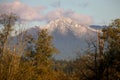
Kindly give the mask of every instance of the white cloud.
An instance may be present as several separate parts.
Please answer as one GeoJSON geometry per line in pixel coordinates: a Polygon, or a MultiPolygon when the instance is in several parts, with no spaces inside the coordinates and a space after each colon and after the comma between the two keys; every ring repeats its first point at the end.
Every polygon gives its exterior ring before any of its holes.
{"type": "Polygon", "coordinates": [[[92,23],[92,20],[90,16],[82,15],[84,14],[79,14],[74,12],[74,13],[69,16],[69,17],[79,23],[87,25],[92,23]]]}
{"type": "Polygon", "coordinates": [[[54,20],[61,17],[61,15],[62,17],[64,13],[64,9],[56,9],[47,13],[46,18],[47,22],[52,21],[50,20],[54,20]]]}
{"type": "Polygon", "coordinates": [[[48,12],[49,13],[43,14],[43,13],[46,8],[44,6],[32,7],[28,5],[24,4],[19,1],[16,1],[12,3],[5,3],[0,5],[0,14],[7,13],[12,13],[10,12],[17,14],[19,16],[20,16],[21,19],[25,21],[44,21],[48,22],[52,20],[54,20],[61,17],[68,17],[72,19],[78,23],[83,24],[87,24],[87,25],[91,23],[92,21],[91,17],[86,15],[79,14],[75,12],[72,10],[67,10],[59,8],[56,9],[48,12]]]}
{"type": "Polygon", "coordinates": [[[52,11],[51,11],[47,14],[46,19],[48,22],[52,20],[54,20],[61,17],[68,17],[77,22],[78,23],[88,25],[92,23],[92,18],[89,16],[81,14],[79,14],[71,10],[66,10],[62,9],[58,8],[60,9],[56,9],[52,11]]]}
{"type": "Polygon", "coordinates": [[[14,13],[18,15],[18,17],[19,15],[21,19],[26,21],[39,20],[43,20],[44,18],[43,13],[42,15],[42,10],[45,8],[42,6],[35,8],[37,7],[32,7],[24,4],[18,1],[16,1],[12,3],[7,3],[0,5],[0,14],[9,13],[7,14],[11,13],[14,13]]]}

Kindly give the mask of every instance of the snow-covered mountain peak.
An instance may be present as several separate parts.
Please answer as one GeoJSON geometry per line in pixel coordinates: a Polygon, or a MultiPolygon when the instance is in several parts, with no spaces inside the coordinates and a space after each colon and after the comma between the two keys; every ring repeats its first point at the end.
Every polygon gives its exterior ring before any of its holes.
{"type": "Polygon", "coordinates": [[[45,28],[47,28],[51,34],[52,33],[55,31],[55,30],[60,32],[61,34],[65,35],[69,32],[71,32],[73,35],[78,37],[79,36],[80,37],[85,34],[90,32],[94,32],[97,31],[91,28],[87,25],[86,27],[86,25],[82,25],[77,23],[70,18],[66,17],[68,18],[64,17],[61,17],[61,18],[51,21],[49,24],[44,27],[45,28]]]}

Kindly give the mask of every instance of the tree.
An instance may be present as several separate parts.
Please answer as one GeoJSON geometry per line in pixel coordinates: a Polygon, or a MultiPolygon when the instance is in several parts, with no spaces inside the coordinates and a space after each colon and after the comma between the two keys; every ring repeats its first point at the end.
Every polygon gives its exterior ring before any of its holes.
{"type": "MultiPolygon", "coordinates": [[[[35,52],[33,53],[29,51],[27,52],[22,53],[23,55],[20,53],[24,51],[20,51],[21,49],[18,50],[19,46],[15,46],[18,47],[14,49],[8,48],[8,44],[7,43],[12,31],[13,31],[13,25],[14,27],[16,20],[17,22],[17,16],[13,14],[7,15],[5,14],[0,16],[0,24],[1,28],[0,35],[0,80],[58,80],[59,73],[54,71],[53,66],[52,55],[55,53],[57,53],[57,49],[53,46],[52,40],[52,36],[48,34],[47,30],[40,30],[40,32],[38,34],[38,38],[34,44],[35,44],[35,52]],[[28,55],[24,55],[25,54],[30,54],[28,55]],[[27,57],[27,59],[24,58],[27,57]]],[[[28,41],[30,44],[33,40],[30,35],[29,39],[31,42],[28,41]]],[[[22,50],[24,50],[24,47],[22,47],[22,50]]]]}
{"type": "Polygon", "coordinates": [[[109,27],[105,28],[101,31],[104,31],[101,33],[99,33],[98,38],[98,43],[94,44],[96,43],[94,42],[89,39],[91,41],[87,43],[90,45],[88,46],[94,46],[95,50],[95,52],[92,52],[88,51],[89,54],[84,54],[86,55],[82,56],[74,62],[75,74],[76,72],[75,76],[78,76],[78,80],[80,79],[81,80],[119,80],[120,78],[120,68],[119,70],[120,64],[120,19],[115,19],[109,26],[109,27]],[[97,50],[97,49],[99,49],[99,55],[97,50]],[[99,48],[96,47],[98,46],[99,48]],[[96,45],[97,44],[99,45],[96,45]]]}
{"type": "Polygon", "coordinates": [[[14,14],[1,14],[0,17],[0,73],[1,77],[0,75],[0,80],[9,80],[7,79],[12,80],[15,78],[15,74],[17,73],[17,70],[19,67],[20,56],[18,55],[16,55],[15,51],[10,50],[6,44],[7,44],[8,39],[10,36],[13,29],[13,27],[15,24],[15,23],[18,19],[18,17],[14,14]]]}
{"type": "Polygon", "coordinates": [[[103,34],[105,34],[101,37],[105,40],[106,45],[104,46],[106,46],[104,55],[104,59],[106,67],[104,74],[108,75],[107,76],[106,79],[109,80],[119,80],[120,78],[120,69],[119,71],[120,63],[120,19],[117,19],[113,20],[113,21],[108,28],[104,29],[103,30],[103,34]]]}
{"type": "Polygon", "coordinates": [[[38,38],[35,44],[36,44],[36,50],[34,54],[32,54],[32,59],[34,63],[36,78],[36,80],[53,80],[54,76],[55,78],[54,72],[52,68],[52,58],[51,58],[54,53],[57,53],[57,49],[53,46],[52,41],[52,36],[49,35],[46,29],[44,30],[45,29],[41,30],[38,34],[38,38]]]}
{"type": "Polygon", "coordinates": [[[52,56],[54,52],[55,54],[57,50],[53,45],[52,40],[52,36],[51,36],[48,34],[47,29],[43,30],[45,29],[41,30],[38,34],[38,39],[36,45],[36,54],[40,55],[41,54],[42,56],[43,54],[46,60],[52,56]]]}
{"type": "Polygon", "coordinates": [[[0,32],[0,56],[2,54],[5,46],[6,41],[7,43],[8,38],[11,33],[12,29],[13,31],[13,25],[14,27],[15,23],[18,19],[18,17],[14,14],[4,14],[0,15],[0,24],[2,28],[0,32]]]}

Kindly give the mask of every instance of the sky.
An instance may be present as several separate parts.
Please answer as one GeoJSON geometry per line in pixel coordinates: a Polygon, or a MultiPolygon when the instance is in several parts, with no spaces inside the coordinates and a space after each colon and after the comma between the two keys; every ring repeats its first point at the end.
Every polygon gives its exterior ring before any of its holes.
{"type": "Polygon", "coordinates": [[[14,13],[18,15],[24,23],[29,23],[25,25],[29,26],[42,25],[43,25],[48,23],[53,20],[57,19],[61,17],[68,17],[77,22],[77,23],[91,25],[108,25],[111,21],[112,20],[117,19],[115,18],[120,18],[120,4],[119,6],[120,0],[0,0],[0,14],[7,13],[14,13]]]}

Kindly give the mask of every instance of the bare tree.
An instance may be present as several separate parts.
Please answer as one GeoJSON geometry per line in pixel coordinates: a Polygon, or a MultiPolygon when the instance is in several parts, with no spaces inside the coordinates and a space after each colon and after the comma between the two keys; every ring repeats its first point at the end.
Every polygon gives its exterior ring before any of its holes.
{"type": "Polygon", "coordinates": [[[6,43],[8,38],[11,33],[12,29],[13,31],[13,25],[14,27],[15,23],[18,19],[18,17],[14,14],[10,13],[12,14],[7,15],[9,14],[4,14],[0,15],[0,23],[1,27],[0,36],[0,54],[1,56],[4,50],[5,44],[6,43]]]}

